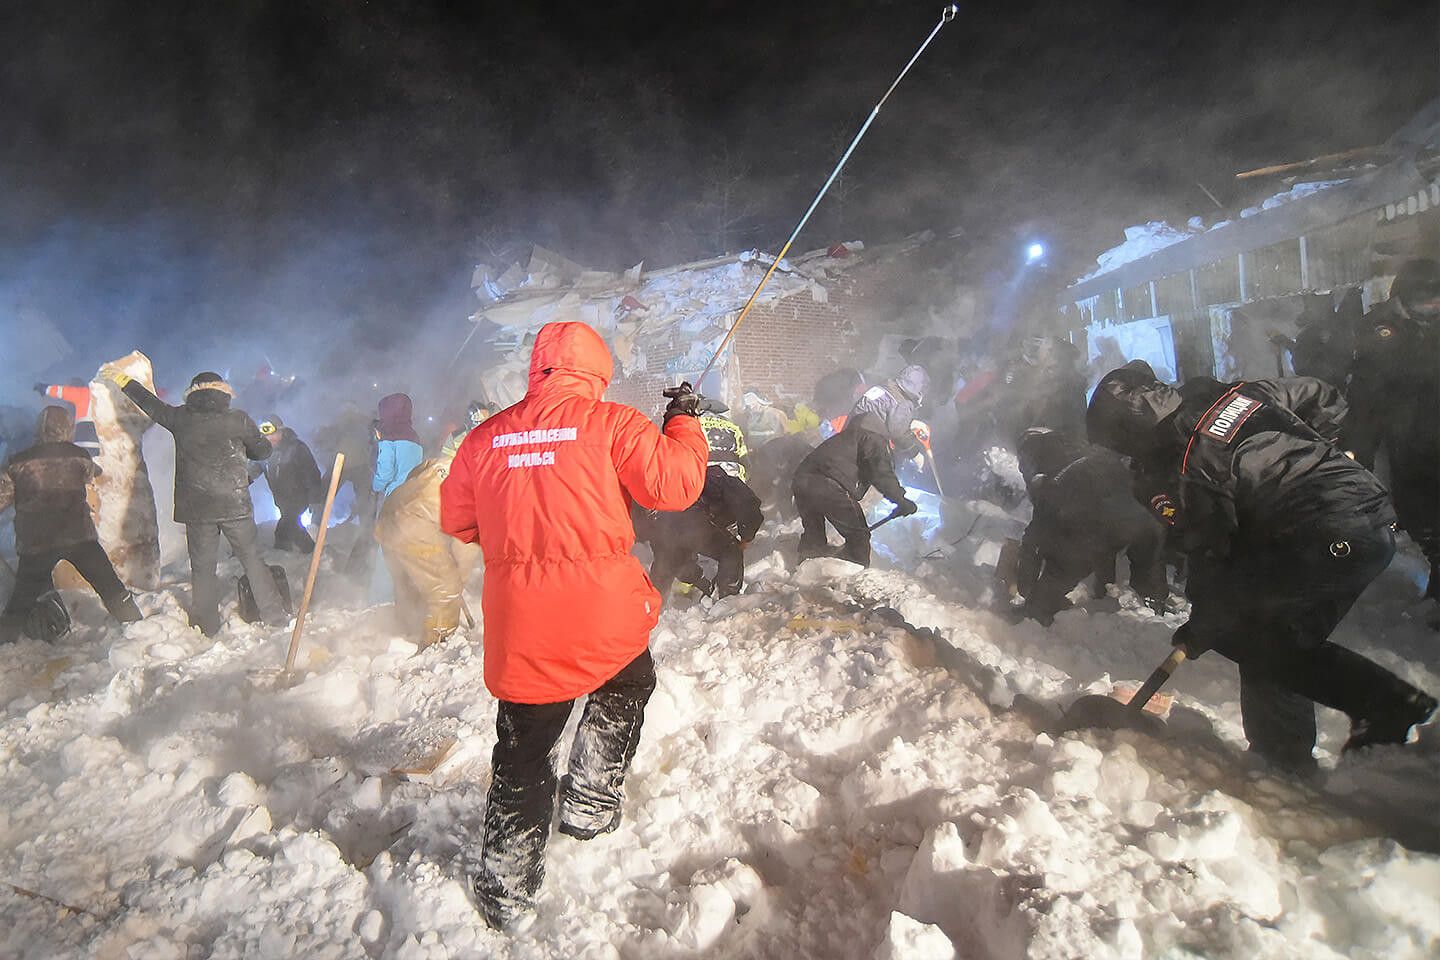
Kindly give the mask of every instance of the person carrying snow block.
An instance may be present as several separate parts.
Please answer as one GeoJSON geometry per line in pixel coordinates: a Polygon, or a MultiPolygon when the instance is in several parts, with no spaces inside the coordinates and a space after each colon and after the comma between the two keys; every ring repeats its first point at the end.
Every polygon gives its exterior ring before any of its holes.
{"type": "Polygon", "coordinates": [[[929,376],[924,367],[913,363],[884,384],[872,387],[864,392],[851,410],[850,420],[866,414],[872,414],[881,425],[881,431],[893,445],[896,457],[904,460],[922,453],[922,444],[912,431],[911,425],[918,415],[919,408],[929,387],[929,376]]]}
{"type": "Polygon", "coordinates": [[[829,547],[825,525],[828,520],[845,540],[838,556],[867,567],[870,559],[870,533],[860,501],[872,486],[898,506],[903,517],[917,512],[918,506],[908,498],[895,472],[884,422],[874,412],[850,416],[843,431],[823,442],[801,461],[792,483],[792,492],[803,526],[799,549],[799,559],[834,555],[829,547]]]}
{"type": "Polygon", "coordinates": [[[73,442],[76,421],[70,409],[52,404],[41,411],[36,444],[10,458],[0,469],[0,512],[13,505],[18,566],[14,588],[0,620],[0,643],[16,640],[40,597],[53,589],[52,575],[56,564],[67,559],[98,594],[112,616],[124,624],[142,619],[141,613],[100,545],[87,500],[87,487],[100,471],[88,452],[73,442]]]}
{"type": "Polygon", "coordinates": [[[1426,720],[1436,709],[1436,700],[1372,661],[1330,641],[1329,636],[1367,585],[1385,569],[1395,552],[1393,507],[1381,482],[1334,444],[1347,410],[1336,389],[1316,379],[1292,378],[1226,384],[1198,377],[1177,390],[1157,380],[1144,361],[1133,361],[1101,379],[1088,408],[1089,433],[1123,454],[1149,463],[1152,475],[1178,474],[1176,533],[1191,566],[1187,587],[1193,613],[1174,638],[1193,657],[1213,648],[1240,666],[1242,719],[1251,750],[1279,764],[1302,769],[1312,767],[1316,733],[1313,702],[1345,712],[1353,722],[1346,748],[1404,743],[1412,726],[1426,720]]]}
{"type": "Polygon", "coordinates": [[[1127,551],[1132,587],[1154,606],[1162,605],[1168,594],[1163,558],[1165,526],[1135,498],[1131,473],[1122,458],[1108,449],[1086,445],[1048,428],[1034,428],[1023,433],[1017,449],[1019,464],[1033,507],[1033,516],[1022,537],[1017,577],[1020,594],[1026,598],[1024,613],[1047,625],[1069,603],[1065,596],[1085,577],[1095,573],[1097,593],[1115,579],[1115,554],[1127,551]]]}
{"type": "Polygon", "coordinates": [[[129,400],[175,438],[174,521],[185,525],[192,580],[191,624],[210,637],[220,629],[221,584],[217,573],[220,537],[225,537],[248,577],[260,615],[268,625],[282,625],[288,619],[272,576],[260,555],[250,495],[248,461],[261,461],[272,455],[271,445],[248,414],[231,406],[232,389],[217,372],[202,372],[193,377],[181,406],[168,405],[118,368],[109,365],[101,370],[101,378],[118,386],[129,400]]]}
{"type": "Polygon", "coordinates": [[[713,588],[721,599],[739,593],[743,585],[744,551],[764,523],[760,500],[745,482],[727,472],[723,464],[710,463],[703,490],[696,504],[681,512],[640,511],[642,519],[636,525],[638,538],[651,544],[655,558],[649,575],[658,592],[665,597],[675,579],[697,587],[707,596],[713,588]],[[718,570],[713,584],[704,580],[697,561],[701,554],[718,562],[718,570]]]}
{"type": "Polygon", "coordinates": [[[383,504],[375,531],[395,585],[397,614],[404,629],[414,631],[422,648],[443,640],[459,626],[464,585],[480,555],[477,548],[447,535],[440,528],[440,490],[465,434],[460,434],[447,444],[439,457],[422,462],[383,504]]]}
{"type": "Polygon", "coordinates": [[[551,755],[577,699],[588,695],[560,792],[560,831],[582,840],[616,829],[619,822],[624,776],[638,744],[644,709],[656,681],[647,641],[660,613],[661,599],[631,551],[634,541],[629,504],[660,510],[684,510],[697,500],[704,485],[708,447],[696,418],[698,398],[686,385],[676,389],[660,430],[636,409],[601,400],[613,373],[613,360],[601,336],[581,322],[545,324],[534,343],[525,398],[476,427],[464,441],[441,488],[440,528],[465,543],[480,543],[487,568],[483,597],[485,678],[488,689],[499,699],[492,782],[484,818],[482,851],[474,888],[481,915],[495,928],[513,927],[528,913],[543,879],[545,852],[557,787],[551,755]]]}
{"type": "Polygon", "coordinates": [[[302,523],[302,516],[311,506],[324,499],[325,491],[321,486],[321,473],[310,448],[277,416],[272,415],[257,425],[274,451],[264,462],[264,473],[280,517],[275,527],[274,546],[281,550],[291,550],[308,554],[314,551],[314,541],[302,523]]]}

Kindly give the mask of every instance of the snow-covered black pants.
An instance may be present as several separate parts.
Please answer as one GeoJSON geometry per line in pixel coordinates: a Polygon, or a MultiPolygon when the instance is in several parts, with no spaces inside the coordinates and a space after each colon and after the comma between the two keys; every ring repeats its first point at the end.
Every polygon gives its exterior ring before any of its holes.
{"type": "Polygon", "coordinates": [[[192,573],[192,603],[189,621],[208,636],[217,632],[221,624],[219,610],[221,586],[217,571],[220,537],[224,536],[249,579],[252,592],[261,615],[267,624],[283,623],[285,619],[282,601],[271,574],[260,555],[257,542],[257,532],[253,519],[247,517],[235,520],[186,524],[187,545],[192,573]]]}
{"type": "Polygon", "coordinates": [[[652,582],[662,597],[667,595],[672,582],[678,578],[692,585],[699,576],[697,556],[703,555],[714,559],[718,565],[715,581],[719,597],[729,596],[739,592],[743,584],[744,554],[735,535],[709,521],[702,511],[693,509],[677,515],[662,515],[660,523],[661,533],[650,541],[655,558],[650,571],[652,582]]]}
{"type": "Polygon", "coordinates": [[[105,552],[98,542],[92,540],[45,552],[20,554],[13,591],[4,609],[3,622],[5,630],[17,634],[39,597],[53,589],[53,570],[62,561],[69,561],[98,594],[108,610],[119,619],[135,619],[124,609],[128,606],[129,594],[105,552]]]}
{"type": "MultiPolygon", "coordinates": [[[[553,754],[571,713],[574,701],[545,704],[524,704],[500,701],[497,716],[497,740],[492,759],[492,781],[487,800],[481,861],[474,883],[478,905],[490,926],[503,927],[530,908],[543,880],[545,853],[557,790],[553,754]]],[[[585,837],[604,832],[618,823],[625,774],[638,746],[645,706],[656,685],[653,661],[648,649],[587,697],[573,743],[561,799],[561,830],[585,837]]]]}
{"type": "Polygon", "coordinates": [[[803,525],[799,548],[799,559],[831,555],[826,530],[827,519],[845,540],[837,556],[864,566],[869,566],[871,537],[863,510],[857,500],[838,482],[821,474],[801,473],[795,477],[792,490],[798,512],[803,525]]]}
{"type": "Polygon", "coordinates": [[[1331,538],[1326,536],[1236,552],[1230,562],[1194,564],[1186,590],[1194,606],[1186,630],[1202,650],[1213,648],[1238,664],[1241,681],[1241,705],[1245,733],[1253,751],[1289,766],[1309,766],[1316,739],[1314,702],[1345,712],[1353,722],[1380,718],[1400,708],[1421,691],[1372,661],[1327,639],[1367,586],[1385,569],[1395,552],[1394,534],[1387,526],[1331,538]]]}

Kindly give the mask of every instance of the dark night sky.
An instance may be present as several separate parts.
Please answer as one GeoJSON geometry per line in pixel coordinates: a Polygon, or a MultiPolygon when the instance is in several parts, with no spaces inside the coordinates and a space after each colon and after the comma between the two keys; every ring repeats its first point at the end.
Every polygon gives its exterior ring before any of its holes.
{"type": "MultiPolygon", "coordinates": [[[[258,0],[113,2],[9,4],[0,19],[0,304],[41,307],[73,334],[87,329],[162,351],[184,342],[220,342],[233,324],[281,343],[281,331],[348,331],[364,345],[386,345],[426,315],[464,316],[470,263],[496,245],[535,240],[592,266],[660,265],[745,246],[777,247],[870,106],[939,15],[939,2],[529,4],[258,0]]],[[[895,97],[854,159],[842,196],[828,202],[800,244],[806,249],[844,238],[886,240],[921,229],[959,227],[998,249],[1034,232],[1052,238],[1066,272],[1078,272],[1130,222],[1208,212],[1199,180],[1228,202],[1241,202],[1232,174],[1245,168],[1381,142],[1440,88],[1440,5],[1433,2],[1154,3],[1094,1],[965,5],[895,97]]]]}

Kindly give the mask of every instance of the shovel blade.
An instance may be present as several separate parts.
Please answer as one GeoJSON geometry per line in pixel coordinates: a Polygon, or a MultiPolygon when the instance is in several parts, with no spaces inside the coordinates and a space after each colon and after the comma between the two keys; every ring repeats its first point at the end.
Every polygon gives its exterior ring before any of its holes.
{"type": "Polygon", "coordinates": [[[1153,735],[1161,734],[1165,728],[1164,722],[1158,717],[1143,711],[1137,711],[1131,706],[1109,696],[1093,694],[1080,697],[1064,713],[1062,725],[1064,731],[1083,729],[1133,729],[1153,735]]]}

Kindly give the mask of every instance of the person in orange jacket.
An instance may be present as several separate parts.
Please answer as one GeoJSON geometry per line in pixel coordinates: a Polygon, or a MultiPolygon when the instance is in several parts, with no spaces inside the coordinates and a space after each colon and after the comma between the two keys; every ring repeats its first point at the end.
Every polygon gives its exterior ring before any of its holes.
{"type": "Polygon", "coordinates": [[[617,828],[625,773],[638,745],[644,708],[657,682],[647,643],[659,616],[662,600],[631,551],[634,541],[630,503],[657,510],[686,510],[703,490],[709,446],[696,419],[698,398],[685,384],[668,405],[662,431],[636,409],[602,401],[614,364],[602,337],[584,323],[547,323],[534,341],[526,398],[475,427],[461,446],[441,489],[440,526],[451,537],[481,545],[487,572],[483,592],[485,681],[500,702],[480,864],[473,885],[480,912],[492,927],[511,930],[524,922],[543,879],[545,850],[558,786],[561,832],[584,841],[617,828]],[[588,695],[563,781],[558,784],[551,757],[577,699],[588,695]]]}

